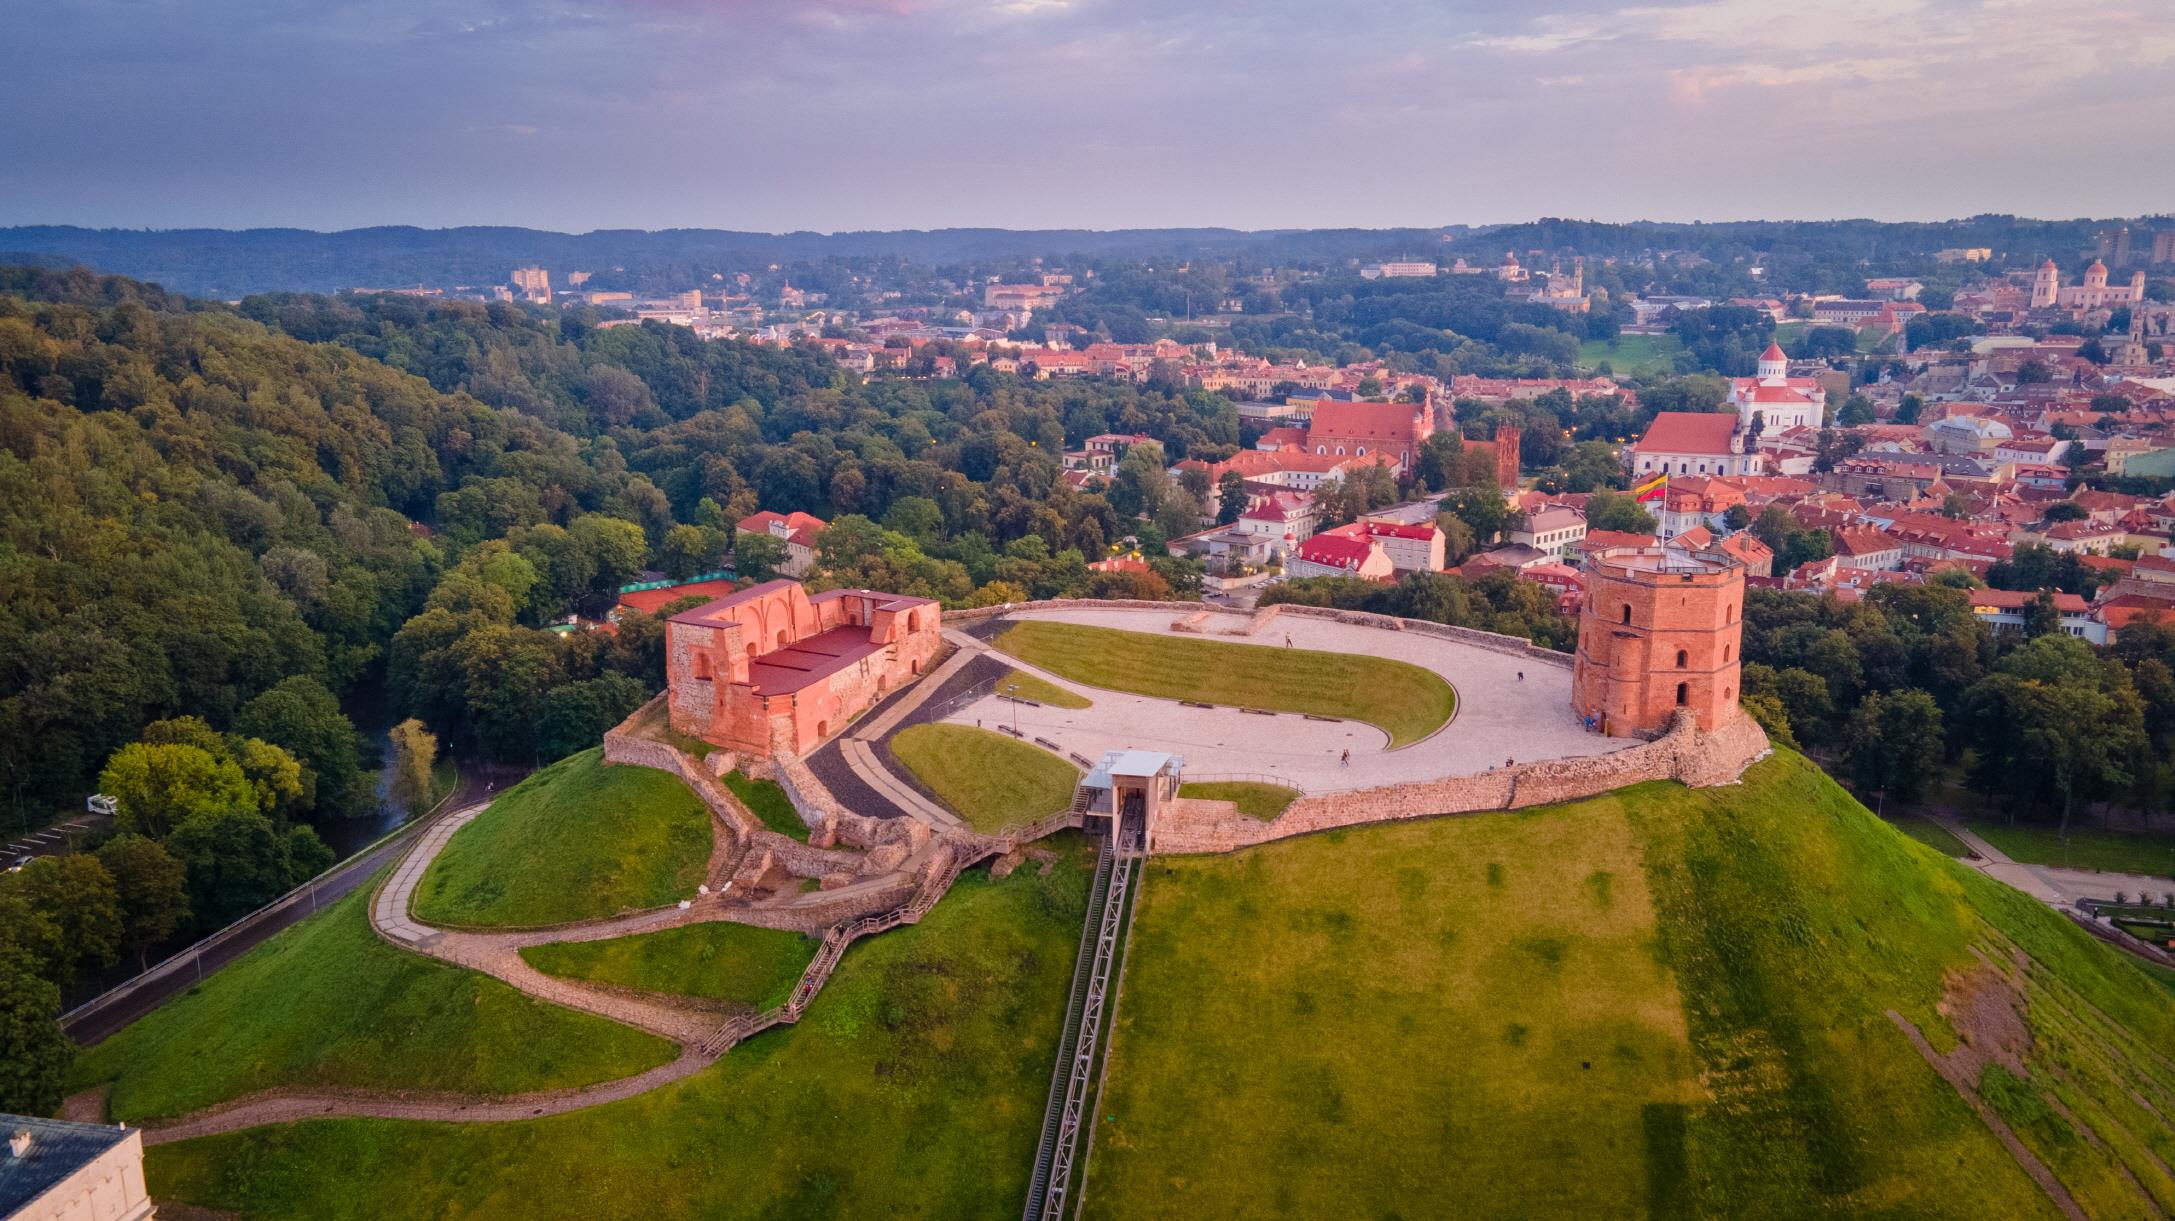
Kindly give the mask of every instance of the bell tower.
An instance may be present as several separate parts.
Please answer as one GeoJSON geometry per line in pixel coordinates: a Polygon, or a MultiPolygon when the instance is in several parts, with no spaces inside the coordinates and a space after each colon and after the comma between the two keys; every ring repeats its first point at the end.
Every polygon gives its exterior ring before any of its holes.
{"type": "Polygon", "coordinates": [[[1681,708],[1692,711],[1701,730],[1713,731],[1739,715],[1744,566],[1718,552],[1688,554],[1657,546],[1606,549],[1592,557],[1580,618],[1573,684],[1573,709],[1602,732],[1614,736],[1649,736],[1663,731],[1681,708]]]}

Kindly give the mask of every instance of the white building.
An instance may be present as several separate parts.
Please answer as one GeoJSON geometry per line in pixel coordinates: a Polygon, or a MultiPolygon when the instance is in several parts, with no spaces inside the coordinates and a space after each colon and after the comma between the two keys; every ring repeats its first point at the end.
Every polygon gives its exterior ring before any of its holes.
{"type": "Polygon", "coordinates": [[[1527,515],[1524,525],[1507,533],[1509,542],[1530,547],[1557,558],[1564,558],[1574,554],[1580,541],[1586,537],[1587,525],[1584,515],[1567,506],[1550,505],[1527,515]]]}
{"type": "Polygon", "coordinates": [[[1749,425],[1756,414],[1762,420],[1762,432],[1802,427],[1816,429],[1824,424],[1826,391],[1816,378],[1793,378],[1788,375],[1788,360],[1777,344],[1771,342],[1760,358],[1754,378],[1731,378],[1729,402],[1737,411],[1740,426],[1749,425]]]}
{"type": "Polygon", "coordinates": [[[142,1138],[140,1130],[111,1125],[79,1123],[0,1114],[0,1128],[9,1140],[0,1153],[0,1216],[13,1221],[147,1221],[155,1215],[142,1172],[142,1138]]]}

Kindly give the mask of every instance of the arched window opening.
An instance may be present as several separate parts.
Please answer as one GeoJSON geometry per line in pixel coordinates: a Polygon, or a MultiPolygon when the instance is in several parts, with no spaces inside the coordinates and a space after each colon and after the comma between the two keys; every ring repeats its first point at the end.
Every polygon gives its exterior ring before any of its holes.
{"type": "Polygon", "coordinates": [[[1626,625],[1631,624],[1631,607],[1627,604],[1623,604],[1621,611],[1621,622],[1626,625]]]}
{"type": "Polygon", "coordinates": [[[1688,705],[1689,699],[1689,683],[1680,682],[1677,686],[1676,695],[1676,702],[1678,706],[1688,705]]]}
{"type": "Polygon", "coordinates": [[[1733,645],[1725,644],[1724,651],[1724,661],[1727,663],[1733,660],[1733,645]]]}
{"type": "Polygon", "coordinates": [[[1681,669],[1688,667],[1688,650],[1679,649],[1676,654],[1676,666],[1681,669]]]}

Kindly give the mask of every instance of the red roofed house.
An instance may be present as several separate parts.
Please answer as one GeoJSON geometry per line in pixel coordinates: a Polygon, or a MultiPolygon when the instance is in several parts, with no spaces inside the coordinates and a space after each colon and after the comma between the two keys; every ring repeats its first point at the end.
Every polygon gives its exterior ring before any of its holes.
{"type": "Polygon", "coordinates": [[[1401,468],[1409,468],[1418,456],[1419,447],[1434,430],[1432,409],[1424,403],[1346,402],[1325,399],[1317,401],[1305,444],[1314,454],[1331,456],[1385,454],[1401,468]]]}
{"type": "MultiPolygon", "coordinates": [[[[2034,592],[1987,589],[1969,590],[1975,616],[1997,633],[2022,631],[2026,625],[2030,607],[2040,594],[2034,592]]],[[[2063,631],[2093,644],[2105,644],[2107,639],[2107,625],[2091,617],[2090,609],[2079,595],[2056,592],[2051,594],[2063,631]]]]}
{"type": "Polygon", "coordinates": [[[1730,556],[1745,565],[1750,575],[1765,576],[1771,573],[1774,554],[1771,548],[1747,530],[1727,536],[1715,544],[1713,550],[1730,556]]]}
{"type": "Polygon", "coordinates": [[[1731,476],[1761,474],[1763,460],[1756,450],[1748,453],[1738,417],[1726,413],[1689,412],[1658,412],[1645,435],[1633,447],[1632,469],[1635,481],[1642,482],[1658,474],[1731,476]]]}
{"type": "Polygon", "coordinates": [[[1830,529],[1834,547],[1834,554],[1842,567],[1871,571],[1894,571],[1902,569],[1904,557],[1903,541],[1876,527],[1861,526],[1830,529]]]}
{"type": "Polygon", "coordinates": [[[780,573],[797,578],[803,576],[813,568],[816,556],[815,547],[817,536],[827,527],[827,523],[813,515],[797,511],[789,514],[761,511],[740,520],[736,526],[736,532],[768,535],[786,542],[787,560],[777,568],[780,573]]]}
{"type": "Polygon", "coordinates": [[[673,617],[667,624],[668,705],[671,728],[755,759],[807,753],[892,690],[916,678],[941,646],[941,608],[932,600],[863,590],[833,590],[811,597],[798,582],[782,579],[761,584],[673,617]]]}
{"type": "Polygon", "coordinates": [[[1387,519],[1363,518],[1344,529],[1358,529],[1382,545],[1396,572],[1422,571],[1439,572],[1444,568],[1446,539],[1442,530],[1431,522],[1417,525],[1387,519]]]}
{"type": "Polygon", "coordinates": [[[1371,537],[1355,524],[1320,532],[1303,543],[1291,554],[1286,566],[1287,575],[1294,577],[1327,576],[1353,576],[1382,581],[1394,579],[1395,567],[1381,542],[1371,537]]]}

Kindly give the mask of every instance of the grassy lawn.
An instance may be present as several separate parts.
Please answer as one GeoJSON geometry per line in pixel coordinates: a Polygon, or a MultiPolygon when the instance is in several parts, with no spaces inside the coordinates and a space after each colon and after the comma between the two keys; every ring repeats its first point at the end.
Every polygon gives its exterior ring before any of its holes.
{"type": "Polygon", "coordinates": [[[1675,369],[1675,358],[1682,350],[1682,343],[1675,335],[1620,335],[1613,345],[1606,340],[1588,340],[1580,344],[1578,363],[1589,370],[1604,361],[1609,363],[1615,376],[1624,377],[1653,373],[1668,373],[1675,369]]]}
{"type": "Polygon", "coordinates": [[[994,642],[997,648],[1075,682],[1148,696],[1336,717],[1372,723],[1389,734],[1392,748],[1423,739],[1447,722],[1455,709],[1456,693],[1439,675],[1408,663],[1373,657],[1133,632],[1039,620],[1023,620],[1008,627],[994,642]]]}
{"type": "Polygon", "coordinates": [[[736,769],[723,776],[724,784],[769,829],[804,843],[809,840],[810,828],[802,819],[782,787],[773,781],[751,778],[736,769]]]}
{"type": "Polygon", "coordinates": [[[2156,980],[2044,907],[1885,826],[1801,757],[1779,751],[1738,785],[1697,791],[1656,783],[1548,810],[1355,829],[1214,857],[1155,859],[1144,884],[1085,1194],[1088,1217],[1191,1216],[1802,1216],[1835,1213],[1984,1218],[2058,1215],[2001,1144],[1886,1016],[1895,1009],[1945,1052],[1959,1041],[1943,1012],[1944,988],[2019,949],[2038,964],[2017,986],[2031,1034],[2020,1081],[1981,1083],[2034,1122],[2019,1133],[2093,1216],[2150,1215],[2175,1198],[2175,1180],[2159,1166],[2175,1148],[2175,1063],[2147,1049],[2175,1046],[2175,1009],[2156,980]],[[2055,1095],[2101,1142],[2073,1131],[2047,1101],[2055,1095]]]}
{"type": "Polygon", "coordinates": [[[784,1002],[817,950],[818,941],[793,931],[768,929],[728,922],[709,922],[603,941],[553,943],[521,949],[523,959],[547,974],[664,993],[704,998],[759,1011],[784,1002]]]}
{"type": "Polygon", "coordinates": [[[948,807],[978,830],[994,831],[1013,823],[1035,819],[1065,808],[1072,800],[1081,775],[1071,764],[1046,751],[992,731],[946,723],[926,723],[901,730],[888,743],[895,758],[948,807]]]}
{"type": "Polygon", "coordinates": [[[533,1122],[463,1126],[366,1120],[325,1120],[156,1147],[148,1151],[147,1176],[156,1195],[257,1217],[368,1218],[533,1217],[626,1218],[951,1218],[1016,1216],[1025,1195],[1079,935],[1092,861],[1078,835],[1046,842],[1063,850],[1054,870],[1019,869],[1000,882],[971,870],[922,922],[855,945],[801,1024],[760,1035],[693,1078],[621,1103],[533,1122]]]}
{"type": "Polygon", "coordinates": [[[425,921],[453,925],[503,927],[546,925],[665,905],[695,893],[712,844],[711,818],[702,803],[677,777],[651,768],[604,765],[598,748],[556,762],[501,795],[486,812],[456,833],[422,878],[413,901],[414,914],[425,921]]]}
{"type": "Polygon", "coordinates": [[[1932,818],[1909,815],[1888,818],[1888,822],[1905,835],[1947,856],[1960,859],[1969,855],[1970,849],[1942,824],[1932,818]]]}
{"type": "Polygon", "coordinates": [[[1181,784],[1179,792],[1180,797],[1233,801],[1240,813],[1260,820],[1272,820],[1282,813],[1300,794],[1296,789],[1264,782],[1223,781],[1181,784]]]}
{"type": "Polygon", "coordinates": [[[425,1089],[485,1093],[511,1093],[587,1084],[629,1075],[670,1060],[676,1052],[669,1042],[606,1020],[539,1002],[494,979],[393,948],[375,937],[366,924],[367,888],[258,946],[193,989],[80,1054],[69,1089],[113,1081],[113,1118],[130,1122],[173,1117],[259,1089],[282,1085],[425,1089]]]}
{"type": "Polygon", "coordinates": [[[1971,818],[1966,821],[1971,830],[2016,861],[2033,864],[2167,877],[2175,876],[2175,838],[2154,836],[2073,826],[2065,842],[2056,827],[2022,824],[2012,826],[1997,818],[1971,818]]]}
{"type": "Polygon", "coordinates": [[[1026,672],[1014,669],[1009,671],[994,684],[993,689],[997,693],[1013,695],[1042,704],[1069,709],[1082,709],[1092,706],[1091,700],[1026,672]]]}

